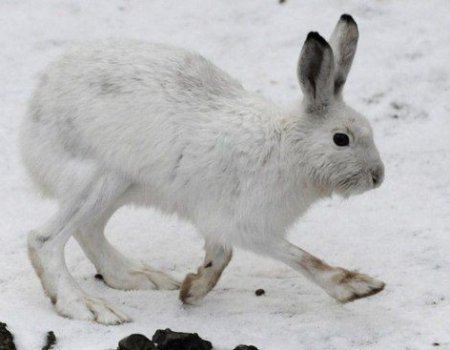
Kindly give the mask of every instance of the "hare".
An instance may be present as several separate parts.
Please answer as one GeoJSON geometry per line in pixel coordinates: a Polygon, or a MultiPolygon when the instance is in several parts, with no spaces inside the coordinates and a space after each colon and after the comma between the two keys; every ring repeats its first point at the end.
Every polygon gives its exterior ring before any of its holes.
{"type": "Polygon", "coordinates": [[[163,212],[172,213],[193,223],[205,240],[205,260],[196,273],[188,274],[181,285],[180,300],[189,304],[198,302],[215,286],[232,256],[232,247],[236,246],[279,260],[306,276],[332,297],[343,303],[375,294],[384,288],[384,283],[366,275],[330,265],[285,240],[287,229],[317,200],[336,194],[346,197],[378,187],[383,181],[384,167],[374,142],[371,127],[364,117],[344,103],[342,93],[356,50],[358,35],[357,25],[350,15],[342,15],[328,43],[316,32],[308,33],[296,70],[304,98],[288,108],[283,108],[254,93],[246,91],[241,84],[198,54],[165,45],[133,41],[85,44],[74,48],[48,68],[35,92],[21,130],[21,152],[24,163],[33,180],[44,193],[58,200],[59,210],[42,228],[30,232],[28,238],[29,256],[46,292],[59,314],[70,318],[92,320],[105,324],[119,324],[130,319],[116,307],[83,292],[66,268],[64,246],[73,235],[108,286],[122,290],[145,289],[178,289],[180,284],[164,273],[125,257],[104,236],[104,226],[116,210],[126,204],[156,207],[163,212]]]}

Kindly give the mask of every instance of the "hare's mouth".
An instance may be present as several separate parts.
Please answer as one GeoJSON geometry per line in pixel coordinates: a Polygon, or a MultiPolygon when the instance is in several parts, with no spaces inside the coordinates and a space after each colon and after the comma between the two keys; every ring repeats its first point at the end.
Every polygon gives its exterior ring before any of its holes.
{"type": "Polygon", "coordinates": [[[370,179],[364,174],[358,173],[347,177],[338,182],[335,191],[344,197],[348,197],[351,195],[359,194],[367,191],[373,188],[373,182],[371,177],[370,179]]]}

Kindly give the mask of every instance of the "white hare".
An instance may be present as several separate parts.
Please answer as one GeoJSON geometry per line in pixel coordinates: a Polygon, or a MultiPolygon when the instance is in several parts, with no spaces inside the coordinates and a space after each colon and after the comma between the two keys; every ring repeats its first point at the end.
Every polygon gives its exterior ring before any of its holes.
{"type": "Polygon", "coordinates": [[[179,284],[164,273],[125,257],[108,242],[104,235],[105,223],[118,208],[129,203],[154,207],[192,222],[204,238],[206,254],[204,263],[195,274],[188,274],[181,286],[180,299],[187,304],[201,299],[213,288],[232,256],[232,246],[238,246],[282,261],[307,277],[338,301],[345,302],[375,294],[384,288],[384,283],[366,275],[331,266],[285,240],[287,228],[315,202],[334,193],[346,196],[375,188],[382,182],[384,170],[367,120],[343,102],[342,90],[352,63],[358,40],[358,28],[351,16],[342,15],[328,43],[316,32],[309,33],[303,47],[298,66],[298,78],[305,98],[290,108],[282,108],[264,98],[246,90],[235,80],[200,55],[169,46],[136,42],[95,43],[76,47],[48,68],[34,94],[28,114],[21,131],[21,149],[24,162],[33,179],[44,192],[58,200],[59,210],[44,227],[30,232],[28,240],[29,256],[46,292],[61,315],[111,324],[127,321],[128,317],[111,305],[82,291],[67,270],[63,247],[73,234],[108,286],[120,289],[177,289],[179,284]]]}

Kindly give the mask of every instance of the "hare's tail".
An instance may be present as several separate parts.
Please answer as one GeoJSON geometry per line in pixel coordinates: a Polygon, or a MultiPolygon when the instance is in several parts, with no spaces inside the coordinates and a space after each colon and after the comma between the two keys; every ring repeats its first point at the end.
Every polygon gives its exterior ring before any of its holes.
{"type": "Polygon", "coordinates": [[[73,188],[79,187],[86,178],[91,178],[92,174],[98,167],[93,160],[82,159],[70,153],[65,145],[67,141],[63,139],[57,126],[51,122],[49,117],[44,115],[42,109],[37,108],[32,104],[22,124],[21,129],[19,143],[22,161],[34,186],[43,196],[60,199],[70,195],[73,188]]]}

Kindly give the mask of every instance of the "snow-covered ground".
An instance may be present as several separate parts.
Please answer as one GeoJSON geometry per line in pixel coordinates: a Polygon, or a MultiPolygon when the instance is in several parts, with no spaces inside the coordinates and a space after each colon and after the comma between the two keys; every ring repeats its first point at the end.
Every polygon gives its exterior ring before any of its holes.
{"type": "MultiPolygon", "coordinates": [[[[6,322],[15,335],[19,349],[39,349],[48,330],[54,330],[59,340],[59,349],[115,349],[119,339],[131,333],[152,334],[158,327],[197,332],[221,350],[232,349],[239,343],[254,344],[262,350],[381,349],[413,349],[450,348],[450,4],[449,0],[385,1],[323,1],[289,0],[281,6],[276,0],[202,1],[159,0],[151,1],[104,0],[92,1],[28,1],[0,1],[0,321],[6,322]],[[130,324],[110,327],[58,317],[44,294],[27,258],[25,244],[27,231],[43,223],[55,209],[54,203],[40,198],[34,193],[21,167],[17,149],[17,130],[38,74],[55,57],[73,42],[97,38],[122,37],[169,43],[197,50],[233,75],[239,77],[247,88],[257,91],[285,104],[299,95],[295,72],[299,52],[308,30],[318,30],[328,37],[340,14],[346,12],[352,14],[359,24],[361,40],[346,90],[347,101],[371,119],[386,168],[386,180],[381,188],[346,201],[336,198],[322,202],[311,210],[289,233],[292,241],[331,263],[363,271],[385,281],[387,286],[383,294],[341,306],[288,267],[239,250],[217,286],[197,307],[182,307],[176,292],[156,291],[127,292],[112,290],[93,278],[94,270],[73,241],[67,247],[68,261],[72,272],[84,288],[117,304],[135,320],[130,324]],[[266,296],[256,297],[253,291],[258,288],[265,288],[266,296]]],[[[150,210],[127,208],[116,213],[107,228],[110,239],[124,247],[125,252],[181,278],[188,272],[195,270],[202,260],[202,242],[192,226],[150,210]]]]}

